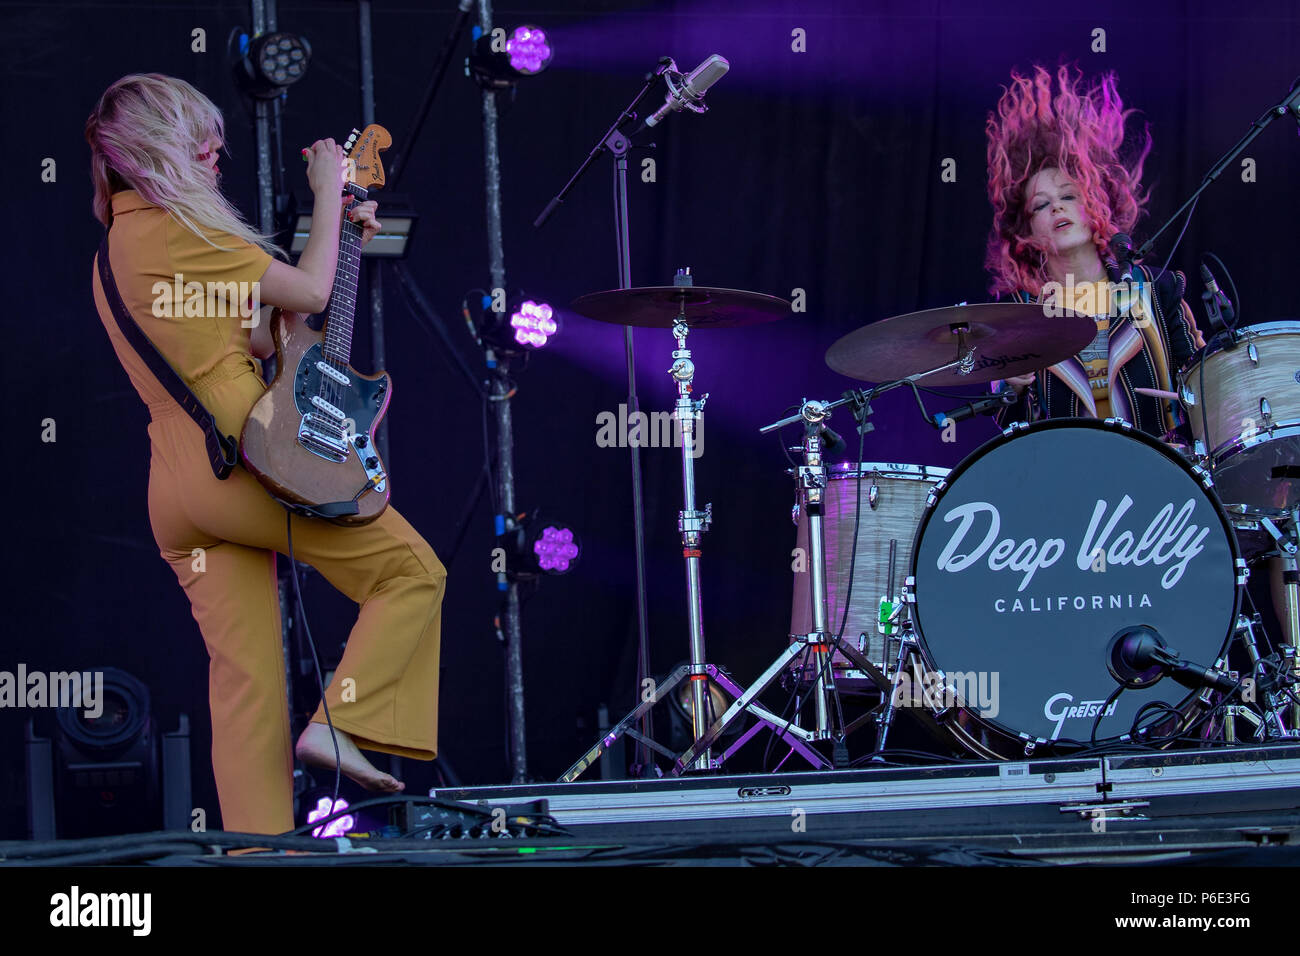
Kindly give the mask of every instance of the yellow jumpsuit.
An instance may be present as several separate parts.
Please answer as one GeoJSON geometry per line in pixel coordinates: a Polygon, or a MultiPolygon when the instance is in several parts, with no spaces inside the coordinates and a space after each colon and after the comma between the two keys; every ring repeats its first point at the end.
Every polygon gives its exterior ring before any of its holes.
{"type": "MultiPolygon", "coordinates": [[[[201,430],[162,388],[118,330],[93,269],[94,300],[119,359],[152,415],[148,510],[155,540],[188,596],[210,657],[209,699],[213,737],[212,756],[224,830],[270,834],[291,830],[293,746],[288,712],[274,553],[287,554],[286,512],[241,465],[224,482],[212,475],[201,430]]],[[[447,573],[429,545],[392,506],[377,521],[356,528],[293,516],[294,556],[318,570],[331,584],[360,605],[360,613],[326,694],[334,726],[352,735],[359,747],[429,761],[436,756],[441,607],[447,573]]],[[[231,291],[261,279],[271,257],[255,246],[228,234],[213,234],[214,241],[234,251],[215,249],[131,189],[113,195],[109,261],[122,299],[150,339],[215,418],[223,434],[238,436],[248,411],[265,388],[249,349],[249,335],[231,291]]],[[[323,706],[311,721],[325,724],[323,706]]]]}

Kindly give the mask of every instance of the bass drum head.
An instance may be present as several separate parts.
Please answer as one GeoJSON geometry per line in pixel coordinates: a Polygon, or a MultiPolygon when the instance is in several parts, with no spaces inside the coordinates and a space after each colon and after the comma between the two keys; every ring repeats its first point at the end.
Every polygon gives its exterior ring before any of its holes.
{"type": "MultiPolygon", "coordinates": [[[[1066,752],[1088,742],[1096,716],[1118,685],[1108,668],[1108,645],[1120,630],[1144,625],[1155,629],[1182,658],[1210,667],[1225,653],[1239,609],[1238,546],[1224,509],[1202,480],[1205,474],[1159,442],[1118,422],[1109,424],[1090,419],[1058,419],[1018,428],[971,453],[933,493],[917,530],[909,594],[924,666],[966,689],[951,727],[963,745],[986,755],[1013,758],[1032,751],[1066,752]]],[[[1097,743],[1126,735],[1143,705],[1160,700],[1181,710],[1196,696],[1167,677],[1148,687],[1123,691],[1099,722],[1097,743]]]]}

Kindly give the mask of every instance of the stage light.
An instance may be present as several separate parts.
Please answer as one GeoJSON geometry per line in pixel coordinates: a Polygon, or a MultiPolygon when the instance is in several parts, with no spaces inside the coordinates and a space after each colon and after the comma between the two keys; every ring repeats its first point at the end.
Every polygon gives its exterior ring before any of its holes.
{"type": "MultiPolygon", "coordinates": [[[[325,825],[312,829],[312,836],[319,838],[327,838],[346,835],[355,825],[355,819],[351,814],[336,818],[325,825]]],[[[349,805],[346,799],[339,798],[331,810],[331,801],[329,796],[323,796],[318,799],[314,809],[308,811],[307,822],[311,823],[347,809],[349,805]]]]}
{"type": "Polygon", "coordinates": [[[521,290],[507,297],[490,295],[474,290],[463,302],[463,314],[478,346],[490,348],[500,354],[517,355],[535,351],[547,345],[561,329],[560,319],[554,308],[546,303],[525,297],[521,290]]]}
{"type": "Polygon", "coordinates": [[[558,326],[552,307],[545,303],[538,303],[530,299],[521,303],[511,316],[510,324],[514,331],[515,342],[535,349],[544,347],[552,336],[558,332],[558,326]]]}
{"type": "Polygon", "coordinates": [[[565,574],[575,565],[580,554],[580,545],[572,529],[551,523],[538,529],[529,537],[529,550],[538,567],[542,572],[556,575],[565,574]]]}
{"type": "MultiPolygon", "coordinates": [[[[381,229],[361,250],[362,257],[393,258],[404,258],[408,255],[413,232],[419,216],[406,195],[379,193],[374,196],[378,204],[376,217],[381,224],[381,229]]],[[[295,193],[293,197],[293,209],[289,218],[291,224],[290,253],[299,254],[305,249],[311,230],[314,199],[308,195],[295,193]]]]}
{"type": "Polygon", "coordinates": [[[238,51],[234,64],[234,72],[237,83],[248,95],[263,99],[273,99],[283,94],[287,88],[304,77],[311,58],[311,47],[306,38],[300,35],[283,32],[263,34],[253,38],[240,31],[238,37],[238,51]]]}
{"type": "Polygon", "coordinates": [[[534,75],[546,69],[553,57],[553,50],[547,40],[544,32],[540,27],[525,25],[516,28],[506,44],[510,66],[523,75],[534,75]]]}
{"type": "MultiPolygon", "coordinates": [[[[669,747],[680,752],[686,750],[694,741],[693,717],[694,708],[690,677],[677,685],[669,696],[670,738],[669,747]]],[[[716,682],[709,680],[707,686],[708,712],[706,716],[708,723],[716,722],[731,706],[731,698],[716,682]]],[[[749,722],[748,715],[743,715],[725,729],[717,741],[728,744],[738,738],[749,722]]]]}
{"type": "Polygon", "coordinates": [[[516,28],[507,35],[504,29],[498,28],[487,34],[482,33],[481,28],[476,27],[473,32],[474,41],[472,51],[466,62],[466,75],[472,77],[485,89],[501,90],[513,87],[520,78],[535,75],[545,70],[553,60],[554,50],[544,30],[534,25],[524,25],[516,28]]]}

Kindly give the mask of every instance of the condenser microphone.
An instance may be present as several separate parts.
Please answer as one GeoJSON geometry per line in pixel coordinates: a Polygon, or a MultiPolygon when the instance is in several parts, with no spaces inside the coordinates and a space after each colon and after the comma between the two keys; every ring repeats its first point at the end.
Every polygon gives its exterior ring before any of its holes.
{"type": "Polygon", "coordinates": [[[1131,282],[1133,278],[1134,262],[1134,255],[1131,237],[1123,233],[1116,233],[1110,240],[1109,249],[1118,266],[1120,277],[1118,281],[1123,282],[1131,282]]]}
{"type": "Polygon", "coordinates": [[[647,128],[654,127],[665,119],[668,115],[685,107],[695,112],[704,112],[706,108],[703,102],[704,93],[729,70],[729,62],[720,55],[713,54],[679,82],[674,79],[675,73],[664,74],[670,90],[663,105],[645,120],[643,126],[647,128]]]}

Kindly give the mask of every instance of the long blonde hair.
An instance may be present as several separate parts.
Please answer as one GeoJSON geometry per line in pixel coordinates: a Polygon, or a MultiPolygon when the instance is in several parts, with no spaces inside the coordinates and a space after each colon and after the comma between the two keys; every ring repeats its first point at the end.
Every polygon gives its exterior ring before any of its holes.
{"type": "Polygon", "coordinates": [[[227,233],[255,244],[271,254],[287,258],[270,237],[251,228],[196,159],[203,141],[224,141],[224,122],[218,107],[186,81],[159,74],[132,74],[117,80],[106,90],[85,123],[85,138],[91,149],[94,216],[106,226],[112,225],[112,193],[127,188],[136,190],[144,199],[166,210],[180,224],[217,249],[229,248],[213,242],[208,233],[227,233]]]}

